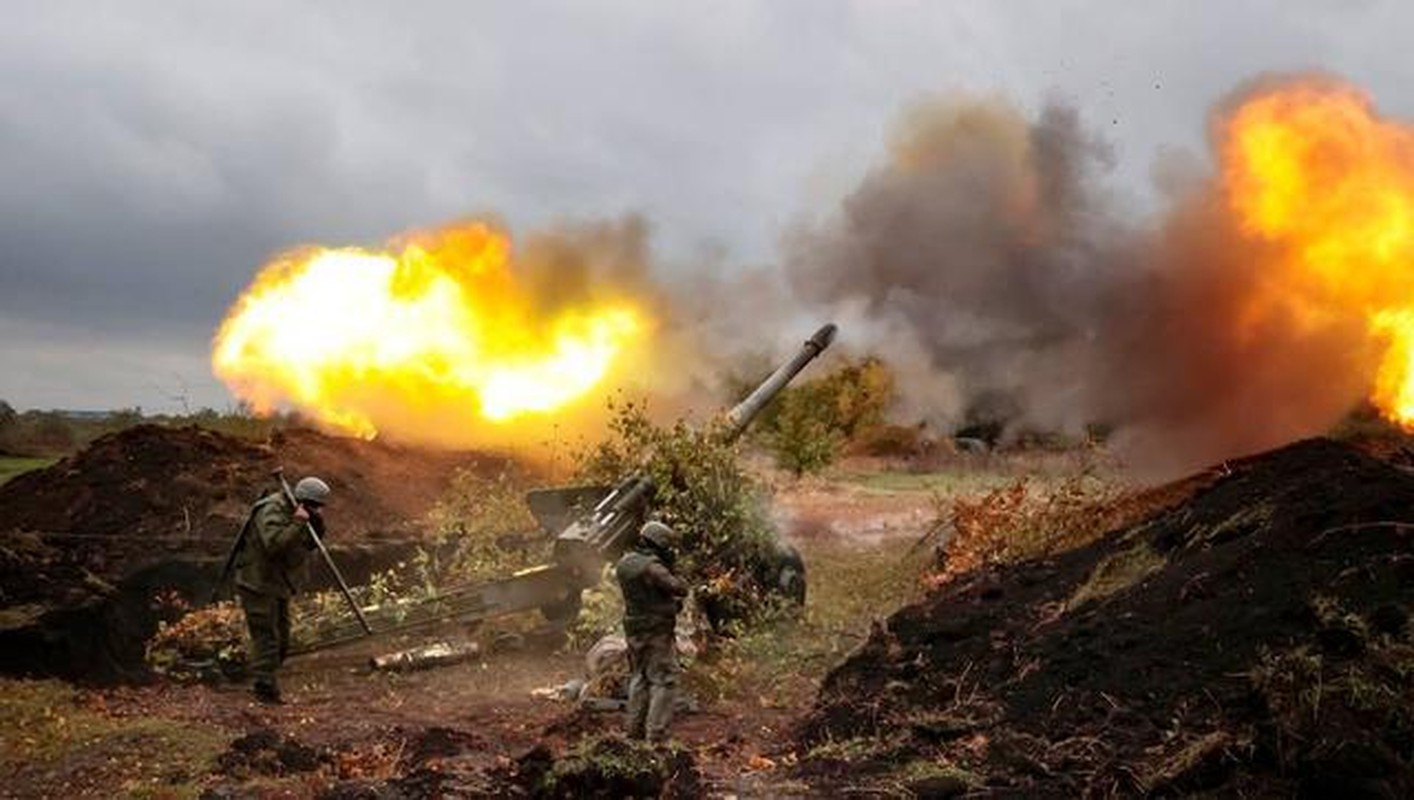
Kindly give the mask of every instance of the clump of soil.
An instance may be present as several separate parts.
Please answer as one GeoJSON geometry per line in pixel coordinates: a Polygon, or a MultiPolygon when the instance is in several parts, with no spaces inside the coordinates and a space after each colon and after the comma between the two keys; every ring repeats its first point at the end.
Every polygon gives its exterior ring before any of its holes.
{"type": "Polygon", "coordinates": [[[1414,601],[1414,475],[1350,446],[1318,438],[1226,465],[1209,475],[1188,499],[1083,548],[1051,558],[963,576],[895,614],[825,680],[815,706],[797,731],[806,773],[875,774],[900,782],[922,765],[943,766],[979,786],[1031,795],[1227,792],[1320,793],[1335,786],[1365,796],[1409,796],[1414,793],[1414,657],[1407,616],[1414,601]]]}
{"type": "Polygon", "coordinates": [[[245,780],[258,776],[281,776],[299,773],[311,772],[319,768],[328,759],[325,755],[291,737],[284,737],[272,729],[265,728],[252,731],[232,742],[229,748],[217,758],[217,769],[221,774],[240,780],[245,780]]]}
{"type": "Polygon", "coordinates": [[[615,737],[587,738],[570,751],[558,757],[543,743],[524,754],[502,778],[519,787],[532,798],[692,798],[704,796],[701,778],[691,751],[677,746],[655,747],[615,737]]]}

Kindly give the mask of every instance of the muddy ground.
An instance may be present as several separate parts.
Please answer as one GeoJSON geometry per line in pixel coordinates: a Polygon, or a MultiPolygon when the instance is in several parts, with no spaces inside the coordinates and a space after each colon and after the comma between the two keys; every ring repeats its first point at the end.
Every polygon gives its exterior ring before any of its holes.
{"type": "MultiPolygon", "coordinates": [[[[532,690],[561,685],[585,672],[581,654],[549,651],[493,653],[471,662],[419,672],[392,675],[368,669],[368,656],[409,642],[383,641],[295,658],[282,676],[290,702],[275,708],[254,702],[245,686],[180,685],[166,682],[68,692],[55,682],[0,681],[0,692],[14,704],[32,696],[38,722],[23,727],[42,739],[56,730],[93,731],[90,744],[68,748],[62,758],[15,764],[0,756],[5,772],[0,797],[105,797],[117,795],[237,797],[404,797],[501,795],[513,788],[523,759],[535,750],[561,756],[587,738],[617,735],[621,718],[617,713],[585,711],[563,701],[533,697],[532,690]]],[[[794,712],[751,701],[725,701],[679,718],[674,731],[689,763],[701,777],[700,792],[731,793],[750,787],[765,753],[776,750],[787,735],[794,712]]],[[[11,707],[2,713],[12,721],[21,712],[11,707]]]]}
{"type": "MultiPolygon", "coordinates": [[[[1406,442],[1314,440],[1215,466],[1185,480],[1122,498],[1130,523],[1068,553],[935,574],[908,604],[875,608],[879,622],[830,641],[859,643],[853,650],[771,651],[771,634],[790,648],[801,642],[793,626],[820,626],[821,604],[842,602],[813,591],[803,622],[782,622],[751,646],[693,668],[704,707],[677,724],[678,747],[661,753],[639,751],[613,738],[620,719],[531,695],[583,673],[579,653],[514,650],[427,672],[398,675],[369,672],[365,658],[399,642],[368,643],[294,659],[286,683],[294,703],[273,709],[253,703],[243,687],[156,683],[87,690],[56,682],[5,681],[0,715],[11,731],[0,750],[0,796],[405,797],[464,796],[620,796],[644,792],[669,796],[1324,796],[1401,797],[1414,795],[1414,650],[1408,613],[1414,604],[1414,478],[1406,442]],[[741,653],[775,661],[771,675],[740,660],[741,653]]],[[[973,495],[1014,479],[1017,472],[961,462],[942,475],[863,469],[779,486],[776,515],[810,561],[834,564],[830,579],[858,579],[849,567],[855,558],[898,570],[870,573],[858,594],[887,581],[919,582],[904,560],[936,512],[939,492],[973,495]]]]}

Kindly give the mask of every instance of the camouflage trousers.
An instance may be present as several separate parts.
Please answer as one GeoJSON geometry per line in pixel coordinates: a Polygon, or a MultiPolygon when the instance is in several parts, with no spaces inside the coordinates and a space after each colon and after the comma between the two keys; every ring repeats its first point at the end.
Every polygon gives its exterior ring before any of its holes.
{"type": "Polygon", "coordinates": [[[673,715],[677,681],[679,670],[673,632],[627,636],[627,648],[630,672],[629,677],[627,710],[628,714],[627,731],[629,737],[656,742],[664,741],[673,715]]]}
{"type": "Polygon", "coordinates": [[[271,687],[277,687],[276,673],[288,654],[290,635],[289,603],[287,599],[241,589],[239,595],[249,630],[251,645],[249,657],[249,669],[256,683],[271,687]]]}

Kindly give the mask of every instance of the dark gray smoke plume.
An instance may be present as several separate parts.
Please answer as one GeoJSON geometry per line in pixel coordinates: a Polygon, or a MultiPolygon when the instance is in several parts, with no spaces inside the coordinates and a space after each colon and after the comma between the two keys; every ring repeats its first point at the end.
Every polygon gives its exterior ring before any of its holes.
{"type": "Polygon", "coordinates": [[[853,336],[897,367],[909,412],[949,428],[977,410],[1009,416],[1014,425],[1076,430],[1087,423],[1109,423],[1133,460],[1163,470],[1189,467],[1323,431],[1359,400],[1369,380],[1358,330],[1335,324],[1315,335],[1282,318],[1265,319],[1258,331],[1242,324],[1244,304],[1260,274],[1261,257],[1228,220],[1216,177],[1186,176],[1187,193],[1148,225],[1127,225],[1100,183],[1111,162],[1104,143],[1086,134],[1074,109],[1050,104],[1033,122],[1003,102],[933,102],[910,114],[882,163],[846,198],[836,220],[796,234],[786,249],[787,275],[801,300],[832,309],[853,336]]]}
{"type": "Polygon", "coordinates": [[[981,401],[1012,406],[1038,423],[1084,423],[1084,409],[1074,407],[1085,386],[1076,367],[1096,332],[1111,283],[1113,231],[1092,177],[1108,164],[1108,150],[1083,134],[1073,110],[1052,104],[1033,125],[1008,105],[998,102],[936,103],[914,111],[890,149],[888,162],[870,174],[846,200],[834,226],[800,233],[788,247],[787,270],[802,299],[840,306],[855,336],[863,327],[870,344],[892,360],[905,384],[905,397],[919,412],[946,426],[981,401]]]}

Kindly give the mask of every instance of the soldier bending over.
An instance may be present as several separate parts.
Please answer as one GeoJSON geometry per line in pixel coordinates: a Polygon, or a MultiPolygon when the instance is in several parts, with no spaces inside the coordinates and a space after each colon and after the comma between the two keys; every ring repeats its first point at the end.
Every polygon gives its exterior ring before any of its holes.
{"type": "Polygon", "coordinates": [[[308,522],[322,537],[324,528],[320,510],[330,495],[328,484],[316,477],[305,477],[294,486],[294,504],[279,490],[255,502],[242,532],[236,563],[236,585],[249,630],[251,642],[250,667],[255,679],[253,690],[258,701],[280,704],[281,694],[275,674],[288,654],[290,634],[289,599],[297,590],[307,553],[316,547],[305,526],[308,522]]]}

